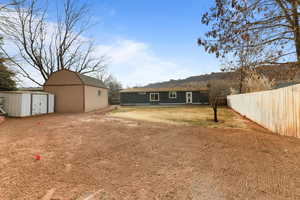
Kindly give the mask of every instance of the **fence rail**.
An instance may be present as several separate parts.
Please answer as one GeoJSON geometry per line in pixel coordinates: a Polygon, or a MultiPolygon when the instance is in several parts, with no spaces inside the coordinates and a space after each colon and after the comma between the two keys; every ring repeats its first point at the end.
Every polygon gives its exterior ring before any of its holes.
{"type": "Polygon", "coordinates": [[[300,138],[300,84],[295,85],[283,88],[272,90],[260,92],[251,93],[235,95],[231,95],[227,97],[227,102],[229,107],[230,107],[242,115],[243,115],[275,133],[286,136],[291,136],[295,137],[300,138]]]}

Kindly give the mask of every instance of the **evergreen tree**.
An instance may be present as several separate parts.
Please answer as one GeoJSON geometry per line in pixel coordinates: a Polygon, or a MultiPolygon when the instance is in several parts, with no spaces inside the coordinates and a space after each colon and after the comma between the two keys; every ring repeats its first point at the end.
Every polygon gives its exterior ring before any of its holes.
{"type": "MultiPolygon", "coordinates": [[[[14,79],[15,75],[15,73],[7,68],[5,65],[5,63],[6,59],[0,54],[0,91],[15,90],[16,88],[16,83],[14,79]]],[[[0,45],[2,45],[2,38],[0,38],[0,45]]]]}

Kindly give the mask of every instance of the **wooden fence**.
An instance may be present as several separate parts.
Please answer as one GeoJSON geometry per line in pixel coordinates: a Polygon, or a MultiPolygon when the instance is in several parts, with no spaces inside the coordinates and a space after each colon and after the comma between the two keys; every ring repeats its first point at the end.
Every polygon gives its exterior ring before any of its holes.
{"type": "Polygon", "coordinates": [[[275,133],[286,136],[291,136],[295,137],[300,138],[300,84],[287,87],[278,89],[260,92],[251,93],[235,95],[231,95],[227,97],[228,106],[244,116],[259,124],[275,133]]]}

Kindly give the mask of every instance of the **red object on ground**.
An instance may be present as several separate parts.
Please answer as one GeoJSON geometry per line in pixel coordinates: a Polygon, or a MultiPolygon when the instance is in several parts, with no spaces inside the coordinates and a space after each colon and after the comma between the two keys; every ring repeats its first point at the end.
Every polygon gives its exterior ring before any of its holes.
{"type": "Polygon", "coordinates": [[[41,158],[41,156],[39,155],[35,155],[35,160],[40,160],[41,158]]]}
{"type": "Polygon", "coordinates": [[[4,122],[5,121],[5,117],[1,116],[0,117],[0,124],[4,122]]]}

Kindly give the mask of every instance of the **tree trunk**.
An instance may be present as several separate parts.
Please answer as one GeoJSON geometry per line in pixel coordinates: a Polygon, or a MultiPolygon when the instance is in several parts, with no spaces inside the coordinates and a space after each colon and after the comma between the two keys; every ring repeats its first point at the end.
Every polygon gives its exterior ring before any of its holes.
{"type": "Polygon", "coordinates": [[[240,73],[239,88],[239,93],[242,94],[243,92],[243,88],[245,76],[245,70],[243,66],[240,68],[240,73]]]}
{"type": "Polygon", "coordinates": [[[297,62],[300,63],[300,33],[299,24],[298,9],[297,11],[298,4],[296,0],[292,0],[292,11],[293,21],[293,25],[294,31],[293,29],[294,34],[295,46],[296,50],[297,62]]]}
{"type": "Polygon", "coordinates": [[[214,114],[214,121],[217,122],[218,122],[217,113],[217,107],[215,107],[213,108],[214,114]]]}
{"type": "Polygon", "coordinates": [[[242,69],[240,69],[240,76],[239,89],[239,94],[243,93],[242,92],[243,82],[243,76],[242,69]]]}

